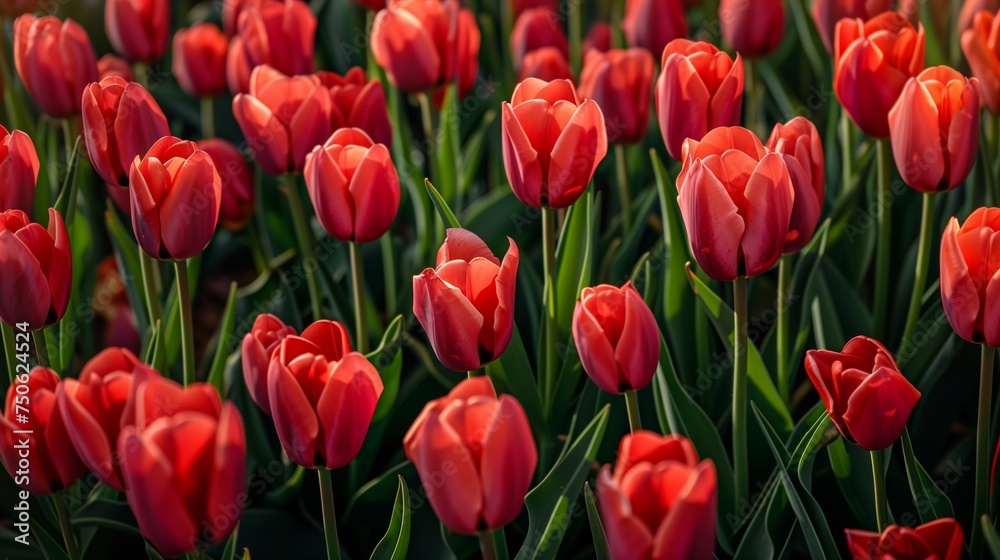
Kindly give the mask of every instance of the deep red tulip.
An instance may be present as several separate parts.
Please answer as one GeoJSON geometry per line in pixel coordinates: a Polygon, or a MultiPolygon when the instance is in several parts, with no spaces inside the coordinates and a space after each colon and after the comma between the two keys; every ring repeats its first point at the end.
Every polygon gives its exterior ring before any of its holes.
{"type": "MultiPolygon", "coordinates": [[[[481,35],[475,14],[471,10],[463,9],[459,11],[457,37],[455,47],[457,54],[455,77],[457,84],[459,98],[465,98],[472,90],[476,83],[479,70],[479,54],[481,43],[481,35]]],[[[435,102],[439,108],[442,106],[444,97],[444,86],[435,92],[435,102]]]]}
{"type": "Polygon", "coordinates": [[[238,32],[238,27],[239,19],[243,12],[251,8],[255,8],[266,3],[280,3],[286,0],[222,0],[222,5],[221,14],[223,25],[223,29],[226,35],[231,37],[238,32]]]}
{"type": "Polygon", "coordinates": [[[120,55],[132,62],[154,62],[161,59],[166,50],[170,34],[171,3],[166,0],[106,0],[104,16],[105,29],[110,43],[120,55]]]}
{"type": "Polygon", "coordinates": [[[7,18],[15,18],[21,15],[33,12],[38,8],[39,0],[0,0],[0,13],[7,18]]]}
{"type": "Polygon", "coordinates": [[[591,25],[587,35],[584,40],[582,51],[585,55],[591,50],[596,50],[600,52],[606,52],[612,49],[612,30],[610,25],[604,22],[598,21],[591,25]]]}
{"type": "Polygon", "coordinates": [[[889,137],[888,114],[902,92],[908,79],[917,75],[924,69],[925,39],[922,25],[915,29],[906,18],[896,12],[885,12],[869,20],[845,19],[837,24],[834,51],[834,92],[848,114],[865,134],[877,138],[889,137]]]}
{"type": "Polygon", "coordinates": [[[908,417],[920,397],[920,393],[901,373],[890,352],[879,341],[863,336],[857,336],[849,341],[840,352],[825,350],[808,350],[805,359],[805,367],[831,418],[844,438],[868,451],[882,450],[896,441],[905,428],[908,417]]]}
{"type": "Polygon", "coordinates": [[[211,157],[193,142],[167,136],[156,142],[141,160],[136,156],[130,171],[130,195],[133,230],[140,246],[148,255],[161,260],[182,260],[192,258],[202,251],[211,239],[218,222],[221,198],[221,181],[211,157]]]}
{"type": "Polygon", "coordinates": [[[655,61],[647,50],[639,48],[624,50],[612,50],[605,53],[594,51],[588,52],[580,78],[579,97],[592,99],[599,105],[605,118],[608,141],[617,144],[631,144],[643,140],[646,135],[649,119],[655,61]]]}
{"type": "Polygon", "coordinates": [[[186,29],[178,30],[173,39],[173,53],[172,72],[182,89],[189,95],[195,97],[212,97],[227,91],[226,72],[226,62],[229,39],[218,27],[209,23],[201,23],[186,29]]]}
{"type": "Polygon", "coordinates": [[[343,128],[360,128],[376,142],[391,147],[393,134],[384,92],[381,82],[377,79],[368,80],[362,67],[352,67],[344,76],[324,71],[315,73],[320,81],[329,91],[331,99],[331,132],[343,128]]]}
{"type": "Polygon", "coordinates": [[[892,9],[894,0],[815,0],[812,9],[812,16],[820,36],[828,52],[833,52],[836,25],[842,18],[847,18],[867,20],[892,9]]]}
{"type": "Polygon", "coordinates": [[[557,13],[545,7],[528,9],[520,14],[511,33],[509,44],[511,56],[516,66],[528,52],[544,47],[556,47],[564,56],[568,56],[568,49],[567,40],[557,13]]]}
{"type": "Polygon", "coordinates": [[[255,187],[253,173],[251,166],[236,147],[228,141],[216,138],[200,140],[196,146],[210,156],[220,177],[221,185],[221,199],[219,217],[219,225],[228,231],[237,231],[243,229],[253,217],[255,206],[255,187]]]}
{"type": "Polygon", "coordinates": [[[248,94],[238,94],[233,101],[233,111],[256,161],[265,172],[276,176],[302,170],[308,153],[316,146],[322,143],[331,135],[332,98],[316,75],[286,76],[270,66],[261,66],[254,69],[248,94]]]}
{"type": "Polygon", "coordinates": [[[572,75],[567,58],[557,47],[544,47],[528,52],[521,61],[518,73],[518,80],[523,81],[529,78],[536,78],[544,81],[565,80],[572,80],[572,75]]]}
{"type": "Polygon", "coordinates": [[[936,560],[958,560],[962,558],[963,546],[963,532],[959,523],[954,518],[941,518],[914,528],[891,525],[881,533],[851,529],[845,530],[849,550],[854,560],[923,560],[932,558],[936,560]]]}
{"type": "Polygon", "coordinates": [[[387,146],[375,143],[359,128],[344,128],[337,131],[321,146],[316,146],[306,159],[304,176],[308,191],[320,223],[332,237],[341,241],[363,243],[374,241],[386,233],[394,220],[399,206],[400,194],[399,178],[387,146]]]}
{"type": "Polygon", "coordinates": [[[62,217],[54,208],[50,208],[48,214],[48,229],[31,222],[26,213],[20,210],[8,210],[0,214],[0,261],[3,272],[0,276],[0,319],[9,325],[27,323],[32,331],[54,324],[60,320],[67,309],[72,287],[72,256],[69,239],[62,217]]]}
{"type": "Polygon", "coordinates": [[[492,531],[515,520],[521,511],[537,465],[535,441],[525,413],[520,403],[511,395],[503,395],[498,398],[490,379],[484,375],[463,380],[444,397],[431,401],[426,405],[403,439],[404,451],[416,468],[424,486],[436,488],[427,495],[434,511],[443,524],[457,534],[474,534],[482,530],[492,531]]]}
{"type": "Polygon", "coordinates": [[[120,272],[114,255],[107,255],[97,266],[97,280],[90,299],[92,312],[104,322],[98,339],[98,347],[105,348],[113,346],[126,349],[136,354],[140,353],[142,340],[134,319],[134,314],[127,293],[124,281],[120,272]]]}
{"type": "Polygon", "coordinates": [[[352,2],[361,6],[369,10],[376,12],[386,7],[386,0],[351,0],[352,2]]]}
{"type": "Polygon", "coordinates": [[[520,83],[515,89],[510,103],[502,102],[503,157],[507,176],[513,191],[523,204],[536,208],[544,207],[563,208],[570,206],[582,195],[600,162],[606,156],[608,140],[603,113],[596,102],[590,99],[581,101],[571,81],[557,80],[550,82],[529,78],[520,83]]]}
{"type": "Polygon", "coordinates": [[[374,366],[360,352],[352,351],[346,329],[339,323],[321,319],[308,327],[299,336],[291,335],[284,338],[273,355],[268,372],[268,392],[272,415],[278,435],[284,449],[292,461],[309,468],[322,467],[333,469],[348,465],[359,452],[384,386],[374,366]]]}
{"type": "Polygon", "coordinates": [[[34,495],[47,495],[70,487],[86,473],[86,467],[72,445],[56,401],[56,393],[60,385],[59,376],[49,368],[35,367],[30,373],[20,373],[7,391],[4,412],[0,420],[0,434],[3,440],[0,449],[0,457],[15,484],[34,495]],[[15,401],[17,394],[17,386],[26,385],[28,400],[15,401]],[[15,430],[27,430],[31,433],[14,433],[15,430]],[[26,422],[19,419],[19,415],[27,416],[26,422]],[[29,454],[25,457],[20,454],[25,450],[29,454]]]}
{"type": "Polygon", "coordinates": [[[128,173],[133,160],[144,155],[154,143],[170,133],[166,117],[149,92],[139,84],[113,76],[91,84],[84,91],[82,98],[82,112],[83,134],[89,158],[94,168],[106,183],[122,187],[123,194],[128,184],[128,173]]]}
{"type": "Polygon", "coordinates": [[[784,36],[786,16],[783,0],[758,0],[752,3],[747,0],[721,0],[719,7],[719,18],[723,40],[740,54],[749,58],[761,58],[772,54],[780,45],[784,36]]]}
{"type": "Polygon", "coordinates": [[[622,25],[629,46],[645,48],[655,56],[662,53],[667,44],[676,39],[688,37],[688,26],[682,0],[626,0],[625,14],[622,25]]]}
{"type": "Polygon", "coordinates": [[[97,62],[98,76],[99,81],[109,77],[115,76],[123,79],[127,82],[131,82],[135,81],[135,75],[129,62],[122,58],[110,53],[101,57],[97,62]]]}
{"type": "Polygon", "coordinates": [[[87,85],[98,80],[96,56],[87,33],[79,24],[69,19],[64,22],[52,16],[37,18],[27,13],[17,18],[14,23],[14,59],[17,71],[26,88],[43,112],[54,118],[64,118],[74,116],[80,112],[81,95],[87,85]]]}
{"type": "Polygon", "coordinates": [[[286,337],[297,334],[294,328],[285,324],[279,319],[273,315],[266,313],[257,316],[250,331],[243,338],[241,349],[242,365],[245,383],[252,399],[266,414],[271,415],[270,400],[268,394],[268,370],[271,359],[280,344],[286,337]]]}
{"type": "Polygon", "coordinates": [[[941,296],[945,313],[952,327],[959,336],[970,342],[987,344],[992,347],[1000,347],[1000,282],[996,274],[1000,267],[992,241],[1000,238],[1000,208],[979,208],[972,213],[960,227],[957,219],[952,216],[943,234],[940,257],[941,296]]]}
{"type": "Polygon", "coordinates": [[[683,166],[677,180],[680,209],[688,232],[692,254],[708,276],[720,281],[730,281],[740,277],[750,277],[766,272],[781,256],[787,239],[795,193],[787,167],[781,155],[768,151],[751,131],[739,127],[722,128],[712,130],[699,142],[692,139],[685,141],[683,149],[683,166]]]}
{"type": "Polygon", "coordinates": [[[802,249],[811,240],[822,211],[825,193],[825,156],[820,136],[814,124],[804,117],[796,117],[784,124],[780,123],[776,124],[766,145],[768,149],[782,155],[788,169],[795,195],[790,224],[783,252],[792,253],[802,249]]]}
{"type": "Polygon", "coordinates": [[[659,363],[660,349],[659,331],[655,318],[639,293],[629,280],[621,288],[607,284],[584,288],[575,308],[572,324],[573,338],[585,372],[598,387],[609,393],[620,394],[630,390],[638,390],[649,384],[659,363]]]}
{"type": "Polygon", "coordinates": [[[1000,0],[965,0],[962,6],[959,16],[956,31],[961,35],[968,29],[973,26],[974,19],[977,14],[983,11],[994,13],[1000,8],[1000,0]]]}
{"type": "Polygon", "coordinates": [[[426,332],[439,361],[453,371],[468,371],[477,369],[497,359],[506,348],[512,335],[514,300],[519,251],[515,243],[509,239],[509,249],[501,262],[480,238],[467,229],[448,229],[445,241],[438,251],[436,269],[428,268],[413,278],[413,313],[426,332]]]}
{"type": "Polygon", "coordinates": [[[127,498],[143,536],[163,557],[174,557],[225,541],[236,525],[246,502],[246,440],[242,421],[236,406],[230,402],[222,403],[215,388],[205,383],[195,383],[185,388],[166,378],[155,378],[139,385],[135,398],[135,426],[125,426],[119,435],[117,447],[127,498]]]}
{"type": "Polygon", "coordinates": [[[978,82],[976,78],[969,79],[945,65],[925,69],[918,77],[910,79],[889,115],[890,135],[897,168],[906,184],[919,191],[930,192],[949,190],[964,182],[971,170],[978,150],[980,102],[978,82]]]}
{"type": "Polygon", "coordinates": [[[300,0],[271,1],[251,0],[240,11],[238,21],[238,33],[232,38],[226,60],[226,78],[232,94],[245,93],[250,90],[251,74],[258,66],[267,65],[286,75],[308,74],[314,70],[314,41],[317,19],[307,4],[300,0]]]}
{"type": "Polygon", "coordinates": [[[961,35],[961,46],[973,74],[979,81],[983,104],[995,115],[1000,113],[1000,54],[996,46],[1000,41],[1000,18],[993,13],[987,12],[979,12],[974,17],[972,26],[961,35]]]}
{"type": "Polygon", "coordinates": [[[525,11],[530,9],[543,7],[552,10],[553,12],[557,12],[559,8],[559,2],[556,0],[513,0],[512,4],[514,19],[520,16],[525,11]]]}
{"type": "Polygon", "coordinates": [[[661,436],[652,432],[640,430],[622,437],[613,474],[609,464],[602,468],[597,479],[598,500],[612,558],[664,560],[673,559],[712,559],[715,546],[717,499],[717,476],[715,467],[711,460],[699,461],[697,452],[689,440],[677,435],[661,436]]]}
{"type": "Polygon", "coordinates": [[[5,127],[0,126],[0,211],[15,209],[21,210],[30,216],[34,213],[34,204],[36,183],[40,165],[34,145],[30,137],[22,131],[15,130],[9,134],[5,127]]]}
{"type": "Polygon", "coordinates": [[[670,43],[663,52],[661,74],[657,81],[655,98],[657,115],[664,142],[671,157],[678,160],[682,159],[682,145],[688,137],[699,141],[711,130],[719,127],[739,125],[741,114],[744,85],[744,64],[739,55],[733,60],[728,55],[709,43],[679,39],[670,43]]]}

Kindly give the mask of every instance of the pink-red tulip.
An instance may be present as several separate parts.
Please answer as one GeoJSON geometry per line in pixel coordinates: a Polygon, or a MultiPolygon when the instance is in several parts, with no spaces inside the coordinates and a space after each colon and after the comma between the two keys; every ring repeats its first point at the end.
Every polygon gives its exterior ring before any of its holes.
{"type": "Polygon", "coordinates": [[[662,53],[667,44],[676,39],[688,37],[688,26],[682,0],[626,0],[625,12],[622,27],[629,45],[647,49],[655,56],[662,53]]]}
{"type": "Polygon", "coordinates": [[[994,115],[1000,114],[1000,54],[996,46],[1000,41],[1000,18],[993,13],[983,11],[976,14],[971,27],[964,32],[961,37],[961,46],[974,76],[978,79],[981,90],[982,102],[994,115]]]}
{"type": "Polygon", "coordinates": [[[567,58],[557,47],[544,47],[528,52],[521,61],[518,72],[518,80],[523,81],[529,78],[536,78],[544,81],[565,80],[572,80],[572,75],[567,58]]]}
{"type": "Polygon", "coordinates": [[[173,40],[173,53],[172,72],[182,89],[189,95],[195,97],[211,97],[223,93],[227,90],[226,73],[226,61],[229,39],[218,27],[209,23],[201,23],[186,29],[177,30],[173,40]]]}
{"type": "Polygon", "coordinates": [[[598,21],[591,25],[587,35],[584,40],[582,51],[585,55],[591,50],[596,50],[602,52],[606,52],[612,49],[612,30],[610,25],[604,22],[598,21]]]}
{"type": "Polygon", "coordinates": [[[61,214],[52,207],[48,213],[48,229],[32,222],[22,210],[8,210],[0,214],[0,267],[4,271],[0,276],[0,320],[10,325],[28,323],[28,330],[34,331],[58,322],[66,311],[72,288],[72,255],[68,236],[61,214]]]}
{"type": "Polygon", "coordinates": [[[563,208],[570,206],[582,195],[599,163],[607,153],[608,138],[603,114],[596,102],[590,99],[581,101],[571,81],[557,80],[550,82],[529,78],[520,83],[515,89],[510,103],[504,102],[502,108],[503,158],[508,179],[514,193],[524,204],[536,208],[546,207],[563,208]]]}
{"type": "Polygon", "coordinates": [[[0,211],[12,209],[22,210],[29,216],[33,214],[36,184],[40,165],[34,145],[30,137],[22,131],[15,130],[9,134],[5,127],[0,126],[0,211]]]}
{"type": "Polygon", "coordinates": [[[52,16],[37,18],[28,13],[17,18],[14,23],[14,59],[17,71],[27,90],[43,112],[54,118],[64,118],[76,115],[80,112],[81,95],[87,85],[98,80],[96,56],[87,33],[79,24],[69,19],[63,22],[52,16]]]}
{"type": "Polygon", "coordinates": [[[509,238],[509,249],[501,262],[481,239],[471,232],[463,229],[448,229],[444,244],[440,247],[437,257],[436,269],[428,268],[413,278],[413,313],[424,329],[440,362],[453,371],[468,371],[477,369],[497,359],[506,348],[512,336],[515,287],[519,254],[516,244],[509,238]]]}
{"type": "Polygon", "coordinates": [[[109,42],[120,55],[132,62],[154,62],[160,59],[166,50],[170,34],[171,3],[166,0],[106,0],[104,16],[105,28],[109,42]]]}
{"type": "Polygon", "coordinates": [[[545,47],[556,47],[564,56],[568,56],[568,49],[567,40],[562,28],[558,15],[553,11],[544,7],[526,10],[520,14],[511,33],[509,44],[511,56],[516,66],[528,52],[545,47]]]}
{"type": "Polygon", "coordinates": [[[236,147],[228,141],[217,138],[198,140],[197,147],[210,156],[220,177],[221,197],[219,216],[219,225],[228,231],[238,231],[244,228],[253,217],[255,205],[255,187],[252,169],[247,161],[236,147]]]}
{"type": "Polygon", "coordinates": [[[787,166],[795,193],[792,214],[783,253],[793,253],[803,248],[811,240],[822,211],[825,193],[825,157],[820,136],[814,124],[804,117],[796,117],[786,123],[776,124],[766,145],[768,149],[782,155],[787,166]]]}
{"type": "Polygon", "coordinates": [[[252,72],[259,66],[267,65],[286,75],[308,74],[314,70],[314,41],[317,19],[307,4],[300,0],[270,1],[250,0],[239,11],[237,33],[231,40],[226,62],[226,78],[231,92],[235,94],[249,92],[252,72]]]}
{"type": "Polygon", "coordinates": [[[956,218],[951,218],[943,234],[940,257],[941,296],[945,313],[952,327],[961,338],[974,343],[985,343],[992,347],[1000,347],[1000,280],[996,273],[1000,268],[992,242],[996,239],[1000,244],[1000,208],[979,208],[972,213],[961,226],[956,218]]]}
{"type": "Polygon", "coordinates": [[[444,525],[456,533],[474,534],[482,530],[494,530],[515,520],[523,508],[525,495],[531,483],[538,459],[533,435],[521,404],[509,394],[498,397],[489,377],[479,376],[464,380],[446,395],[427,404],[404,437],[403,446],[407,457],[413,462],[424,486],[436,488],[427,496],[435,513],[444,525]]]}
{"type": "Polygon", "coordinates": [[[849,552],[855,560],[924,560],[932,558],[936,560],[960,560],[963,556],[963,532],[959,523],[953,518],[943,518],[912,528],[890,524],[882,533],[852,529],[845,530],[849,552]]]}
{"type": "Polygon", "coordinates": [[[655,61],[648,51],[639,47],[626,50],[611,50],[607,52],[592,51],[587,53],[580,80],[579,93],[580,97],[594,100],[600,107],[605,118],[608,141],[617,144],[632,144],[645,138],[648,125],[655,61]]]}
{"type": "Polygon", "coordinates": [[[812,16],[820,36],[828,52],[833,52],[834,45],[835,29],[839,21],[844,18],[859,18],[863,20],[867,20],[892,9],[894,0],[815,0],[812,9],[812,16]]]}
{"type": "Polygon", "coordinates": [[[719,17],[723,40],[740,54],[749,58],[761,58],[771,54],[779,47],[784,36],[786,16],[783,0],[757,0],[753,2],[746,0],[721,0],[719,7],[719,17]]]}
{"type": "Polygon", "coordinates": [[[294,328],[284,324],[279,318],[267,313],[260,315],[255,319],[250,332],[245,335],[241,347],[242,365],[245,383],[252,399],[266,414],[271,415],[270,400],[268,394],[268,371],[271,359],[277,350],[281,342],[287,337],[297,334],[294,328]]]}
{"type": "Polygon", "coordinates": [[[331,132],[343,128],[358,128],[365,131],[375,142],[391,147],[393,134],[384,92],[381,82],[377,79],[368,80],[362,67],[352,67],[344,76],[324,71],[315,73],[320,81],[329,91],[331,99],[331,132]]]}
{"type": "Polygon", "coordinates": [[[127,82],[131,82],[135,81],[135,76],[131,66],[125,59],[109,53],[101,57],[97,62],[98,78],[100,80],[109,77],[115,76],[123,79],[127,82]]]}

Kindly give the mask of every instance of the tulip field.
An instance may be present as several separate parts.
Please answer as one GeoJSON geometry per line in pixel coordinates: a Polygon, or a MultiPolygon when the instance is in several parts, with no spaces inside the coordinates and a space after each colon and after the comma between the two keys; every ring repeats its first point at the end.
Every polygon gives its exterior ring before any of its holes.
{"type": "Polygon", "coordinates": [[[1000,336],[1000,0],[0,0],[0,438],[0,557],[43,560],[163,559],[750,560],[767,559],[1000,560],[1000,400],[994,380],[1000,336]]]}

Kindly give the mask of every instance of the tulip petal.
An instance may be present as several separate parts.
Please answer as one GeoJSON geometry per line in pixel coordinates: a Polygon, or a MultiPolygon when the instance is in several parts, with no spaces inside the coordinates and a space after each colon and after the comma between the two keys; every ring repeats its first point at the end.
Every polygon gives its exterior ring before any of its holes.
{"type": "Polygon", "coordinates": [[[321,443],[325,448],[326,469],[342,468],[354,460],[361,448],[383,388],[382,381],[374,367],[363,355],[357,352],[351,352],[335,365],[316,407],[326,441],[321,443]]]}
{"type": "MultiPolygon", "coordinates": [[[[687,478],[684,485],[655,534],[653,540],[653,559],[679,558],[712,558],[715,545],[715,524],[717,504],[717,476],[714,464],[707,460],[700,463],[687,478]]],[[[669,463],[660,463],[660,471],[671,468],[669,463]]]]}
{"type": "Polygon", "coordinates": [[[482,456],[480,467],[485,501],[483,515],[488,527],[500,527],[515,520],[524,506],[523,499],[531,484],[538,458],[534,438],[521,404],[509,395],[502,395],[493,420],[482,443],[482,456]]]}
{"type": "Polygon", "coordinates": [[[513,239],[508,238],[509,248],[504,258],[495,280],[495,288],[497,296],[497,305],[493,318],[493,359],[498,358],[505,350],[512,336],[517,273],[519,261],[519,250],[513,239]]]}
{"type": "Polygon", "coordinates": [[[318,145],[307,158],[304,172],[307,188],[318,218],[324,229],[335,239],[346,242],[352,240],[355,221],[354,201],[349,191],[347,178],[327,149],[318,145]]]}
{"type": "Polygon", "coordinates": [[[320,426],[312,404],[299,384],[288,369],[277,360],[272,360],[268,375],[268,389],[271,402],[271,414],[282,446],[290,459],[300,465],[310,468],[316,467],[317,443],[320,426]]]}
{"type": "Polygon", "coordinates": [[[849,398],[847,409],[843,416],[853,438],[863,449],[870,451],[885,449],[901,435],[911,411],[920,397],[920,392],[915,388],[898,372],[883,367],[874,372],[863,381],[849,398]]]}
{"type": "Polygon", "coordinates": [[[243,423],[238,411],[232,402],[227,402],[224,406],[218,422],[216,437],[214,442],[213,461],[209,484],[203,536],[212,543],[222,542],[233,530],[239,521],[243,504],[247,503],[242,497],[246,491],[246,444],[243,423]]]}
{"type": "Polygon", "coordinates": [[[414,313],[421,325],[427,333],[436,354],[441,363],[454,371],[469,371],[481,367],[478,349],[478,338],[482,328],[484,318],[458,288],[448,284],[432,269],[426,269],[422,274],[414,277],[414,313]]]}
{"type": "Polygon", "coordinates": [[[891,144],[897,167],[904,181],[911,187],[926,192],[934,192],[945,178],[947,161],[942,142],[942,132],[939,127],[939,117],[936,102],[921,80],[913,78],[908,81],[901,95],[889,114],[889,123],[892,140],[891,144]]]}
{"type": "Polygon", "coordinates": [[[625,294],[625,317],[624,328],[615,351],[615,358],[631,389],[641,389],[650,383],[658,365],[660,354],[660,341],[659,330],[652,312],[643,300],[641,296],[630,283],[622,290],[625,294]]]}
{"type": "Polygon", "coordinates": [[[197,255],[206,247],[217,227],[221,196],[221,180],[210,156],[205,152],[199,150],[185,161],[180,169],[172,179],[172,184],[162,200],[159,213],[161,222],[163,243],[170,256],[177,261],[192,258],[197,255]]]}
{"type": "Polygon", "coordinates": [[[551,150],[548,173],[548,188],[549,206],[556,208],[566,208],[577,200],[590,181],[594,172],[607,153],[608,140],[604,117],[599,106],[592,100],[588,99],[581,104],[565,126],[551,150]]]}
{"type": "MultiPolygon", "coordinates": [[[[985,302],[983,310],[983,338],[987,345],[993,348],[1000,346],[1000,270],[998,270],[990,280],[986,286],[985,291],[985,302]]],[[[991,250],[999,249],[991,247],[991,250]]]]}
{"type": "Polygon", "coordinates": [[[764,272],[772,266],[781,255],[786,240],[794,199],[794,192],[787,169],[781,156],[777,154],[772,153],[763,157],[747,183],[745,194],[749,202],[745,216],[746,227],[741,244],[746,276],[754,276],[764,272]]]}
{"type": "Polygon", "coordinates": [[[504,102],[501,107],[503,143],[502,150],[504,165],[511,188],[521,202],[535,208],[542,207],[541,188],[543,179],[539,153],[532,146],[531,141],[522,126],[510,104],[504,102]]]}
{"type": "Polygon", "coordinates": [[[684,182],[683,186],[679,185],[679,205],[689,234],[691,249],[698,263],[710,277],[722,281],[729,281],[737,278],[740,241],[744,237],[745,223],[725,187],[700,160],[695,160],[684,182]]]}
{"type": "Polygon", "coordinates": [[[399,180],[388,150],[385,145],[380,144],[370,148],[356,169],[351,181],[350,192],[355,204],[354,241],[361,243],[368,243],[376,240],[388,231],[395,219],[399,207],[400,195],[399,180]]]}
{"type": "Polygon", "coordinates": [[[651,558],[653,543],[653,534],[638,517],[634,516],[631,505],[612,478],[609,466],[605,465],[598,474],[597,485],[598,500],[602,514],[602,521],[613,558],[651,558]]]}
{"type": "Polygon", "coordinates": [[[233,112],[247,141],[256,161],[267,174],[280,175],[294,169],[291,158],[291,143],[287,129],[281,123],[268,107],[255,98],[244,94],[238,94],[233,101],[233,112]]]}
{"type": "Polygon", "coordinates": [[[75,380],[67,379],[57,392],[57,402],[72,445],[88,469],[92,472],[103,482],[120,491],[124,491],[124,486],[117,473],[113,455],[112,442],[108,441],[107,435],[101,426],[74,396],[80,384],[75,380]]]}
{"type": "Polygon", "coordinates": [[[958,335],[969,342],[982,342],[977,339],[977,319],[981,307],[986,303],[980,301],[980,296],[975,284],[970,275],[970,271],[958,242],[959,226],[957,219],[952,216],[943,234],[940,255],[941,292],[943,307],[950,324],[958,335]]]}
{"type": "Polygon", "coordinates": [[[0,230],[0,268],[3,272],[0,277],[0,318],[10,325],[26,321],[31,331],[44,327],[51,304],[48,281],[43,272],[38,261],[20,239],[9,230],[0,230]]]}
{"type": "Polygon", "coordinates": [[[481,258],[491,261],[499,267],[501,263],[482,239],[472,232],[461,228],[448,228],[446,232],[445,241],[438,250],[436,266],[440,266],[446,262],[454,260],[461,260],[469,262],[476,258],[481,258]]]}

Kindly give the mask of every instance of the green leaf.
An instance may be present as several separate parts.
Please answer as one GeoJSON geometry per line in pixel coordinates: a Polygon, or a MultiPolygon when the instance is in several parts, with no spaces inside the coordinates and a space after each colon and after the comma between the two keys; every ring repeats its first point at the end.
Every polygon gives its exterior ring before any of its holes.
{"type": "Polygon", "coordinates": [[[234,280],[231,284],[222,321],[216,336],[216,351],[207,379],[209,383],[215,387],[221,396],[225,397],[224,382],[224,374],[226,362],[231,353],[228,351],[235,321],[235,314],[238,284],[234,280]]]}
{"type": "Polygon", "coordinates": [[[832,471],[835,476],[842,495],[856,518],[860,526],[867,527],[873,527],[877,523],[873,506],[874,500],[873,482],[871,474],[870,454],[853,445],[846,444],[841,437],[830,443],[827,449],[832,471]]]}
{"type": "Polygon", "coordinates": [[[144,288],[137,247],[133,236],[124,227],[112,202],[108,199],[105,215],[105,221],[120,273],[130,302],[133,302],[132,308],[137,320],[137,328],[140,333],[149,332],[150,325],[144,298],[144,288]]]}
{"type": "Polygon", "coordinates": [[[486,373],[493,382],[498,392],[511,394],[519,401],[524,408],[536,438],[540,440],[545,440],[550,438],[548,426],[545,417],[538,386],[532,372],[532,367],[517,326],[515,325],[507,348],[498,360],[492,362],[486,366],[486,373]]]}
{"type": "Polygon", "coordinates": [[[980,520],[983,531],[985,542],[994,560],[1000,560],[1000,535],[998,535],[994,526],[990,521],[988,515],[983,515],[980,520]]]}
{"type": "Polygon", "coordinates": [[[147,540],[145,546],[147,554],[149,560],[165,560],[153,547],[147,540]]]}
{"type": "Polygon", "coordinates": [[[465,193],[470,189],[474,182],[482,161],[486,137],[492,124],[495,119],[496,113],[494,110],[489,110],[483,116],[477,128],[468,139],[465,143],[465,148],[462,155],[463,167],[463,175],[460,192],[465,193]]]}
{"type": "Polygon", "coordinates": [[[762,558],[775,558],[775,552],[774,542],[769,531],[769,521],[773,506],[777,503],[785,504],[778,498],[784,496],[777,474],[769,478],[758,500],[761,505],[756,511],[750,521],[734,557],[734,560],[754,560],[762,558]]]}
{"type": "Polygon", "coordinates": [[[918,461],[914,455],[908,431],[904,429],[901,439],[905,468],[913,502],[916,507],[922,523],[927,523],[936,519],[948,517],[954,517],[954,511],[948,495],[943,492],[918,461]]]}
{"type": "Polygon", "coordinates": [[[387,532],[383,538],[376,547],[371,556],[371,560],[405,560],[409,543],[410,527],[410,501],[408,488],[402,476],[397,476],[399,484],[387,532]]]}
{"type": "Polygon", "coordinates": [[[374,412],[373,421],[384,417],[390,412],[398,394],[402,368],[402,347],[399,340],[402,332],[403,316],[398,314],[388,326],[378,347],[366,356],[378,371],[382,380],[384,389],[374,412]]]}
{"type": "Polygon", "coordinates": [[[566,215],[556,251],[557,270],[556,275],[556,314],[559,331],[562,335],[568,336],[577,299],[582,288],[591,285],[592,277],[592,259],[594,243],[594,229],[597,221],[594,215],[595,202],[594,188],[589,188],[585,195],[570,207],[566,215]]]}
{"type": "Polygon", "coordinates": [[[812,471],[818,451],[824,447],[824,439],[828,442],[830,437],[827,432],[832,424],[828,414],[823,413],[807,433],[800,447],[796,449],[793,457],[798,457],[797,471],[800,483],[807,492],[812,492],[812,471]]]}
{"type": "Polygon", "coordinates": [[[462,227],[446,201],[430,181],[429,179],[424,179],[425,187],[434,206],[444,222],[450,228],[460,228],[462,227]]]}
{"type": "Polygon", "coordinates": [[[40,523],[36,522],[31,524],[33,533],[37,538],[38,543],[46,560],[69,560],[68,556],[62,547],[61,540],[54,537],[47,532],[40,523]]]}
{"type": "Polygon", "coordinates": [[[459,132],[459,113],[457,103],[456,86],[453,82],[445,88],[445,97],[439,115],[439,130],[436,147],[438,162],[437,168],[440,176],[436,178],[446,201],[456,202],[459,187],[458,182],[462,167],[459,132]]]}
{"type": "Polygon", "coordinates": [[[584,487],[584,493],[589,522],[594,542],[595,556],[596,560],[609,560],[610,555],[605,533],[594,494],[588,481],[584,487]]]}
{"type": "Polygon", "coordinates": [[[224,560],[233,560],[236,554],[236,549],[240,526],[238,522],[232,533],[227,540],[221,559],[224,560]]]}
{"type": "Polygon", "coordinates": [[[127,533],[139,534],[137,523],[127,503],[105,499],[97,499],[86,504],[77,510],[70,520],[73,526],[96,526],[108,528],[127,533]]]}

